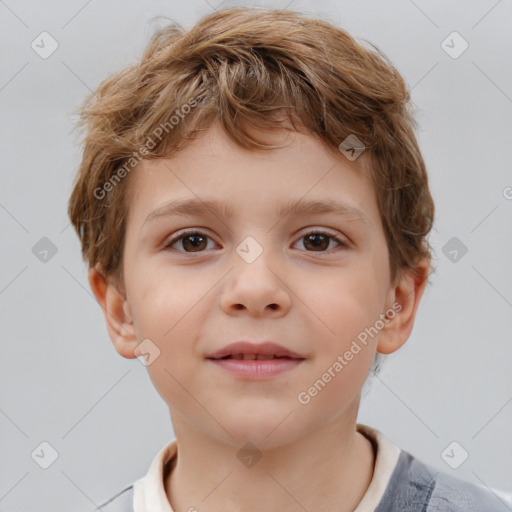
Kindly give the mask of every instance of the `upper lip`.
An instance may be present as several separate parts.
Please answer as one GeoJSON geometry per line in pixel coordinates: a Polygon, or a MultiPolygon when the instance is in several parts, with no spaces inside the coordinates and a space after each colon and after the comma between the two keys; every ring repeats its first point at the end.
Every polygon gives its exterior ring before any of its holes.
{"type": "Polygon", "coordinates": [[[275,343],[269,341],[262,343],[254,343],[247,341],[239,341],[230,344],[217,351],[207,354],[205,358],[212,359],[218,359],[227,356],[231,356],[240,354],[245,355],[264,355],[280,357],[285,356],[296,359],[304,359],[303,356],[275,343]]]}

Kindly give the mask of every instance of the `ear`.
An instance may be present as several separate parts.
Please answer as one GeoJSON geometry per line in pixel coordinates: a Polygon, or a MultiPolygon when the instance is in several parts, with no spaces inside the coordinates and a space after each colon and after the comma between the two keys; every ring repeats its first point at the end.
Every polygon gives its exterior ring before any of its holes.
{"type": "Polygon", "coordinates": [[[113,283],[109,282],[100,269],[97,267],[89,270],[88,277],[90,285],[95,297],[102,309],[105,317],[108,333],[113,343],[115,350],[122,356],[129,359],[135,358],[140,354],[136,354],[135,349],[139,344],[135,331],[133,320],[125,296],[116,287],[113,283]]]}
{"type": "Polygon", "coordinates": [[[427,283],[429,269],[430,259],[423,258],[417,265],[418,277],[408,270],[403,270],[396,285],[391,288],[389,296],[388,311],[395,311],[394,317],[388,314],[388,319],[380,333],[379,340],[377,346],[377,352],[384,354],[392,353],[399,349],[406,342],[410,335],[413,328],[416,312],[427,283]]]}

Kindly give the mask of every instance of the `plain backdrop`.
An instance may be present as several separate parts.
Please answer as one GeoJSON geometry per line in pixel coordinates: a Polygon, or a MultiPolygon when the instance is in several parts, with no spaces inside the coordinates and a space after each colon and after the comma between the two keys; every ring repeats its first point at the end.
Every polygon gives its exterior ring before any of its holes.
{"type": "Polygon", "coordinates": [[[1,338],[0,377],[0,511],[89,511],[143,475],[158,450],[174,436],[166,404],[155,391],[143,365],[137,359],[127,360],[117,354],[108,336],[101,311],[90,290],[76,235],[69,223],[66,210],[73,176],[81,159],[78,137],[71,132],[75,118],[70,114],[107,75],[137,60],[160,21],[149,22],[156,15],[168,16],[187,28],[215,9],[236,5],[289,8],[338,24],[357,38],[370,40],[388,56],[405,78],[417,110],[418,138],[427,166],[437,211],[431,238],[437,271],[422,300],[412,335],[405,346],[387,359],[381,376],[373,381],[362,403],[358,421],[379,429],[396,444],[441,471],[491,488],[512,490],[512,266],[512,154],[512,2],[490,0],[475,2],[435,0],[286,1],[262,2],[91,0],[48,1],[8,0],[0,1],[0,60],[1,150],[0,223],[2,231],[0,278],[1,338]],[[467,452],[468,457],[456,470],[447,465],[445,449],[455,442],[448,450],[457,461],[467,452]],[[59,47],[45,59],[39,53],[51,50],[55,40],[59,47]]]}

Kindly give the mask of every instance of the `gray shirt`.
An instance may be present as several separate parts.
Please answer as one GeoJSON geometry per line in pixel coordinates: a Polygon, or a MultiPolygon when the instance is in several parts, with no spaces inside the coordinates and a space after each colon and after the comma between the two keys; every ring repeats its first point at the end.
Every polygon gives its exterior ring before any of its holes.
{"type": "Polygon", "coordinates": [[[489,489],[473,484],[438,471],[420,461],[406,451],[401,450],[399,458],[385,492],[375,512],[499,512],[510,510],[500,498],[489,489]]]}

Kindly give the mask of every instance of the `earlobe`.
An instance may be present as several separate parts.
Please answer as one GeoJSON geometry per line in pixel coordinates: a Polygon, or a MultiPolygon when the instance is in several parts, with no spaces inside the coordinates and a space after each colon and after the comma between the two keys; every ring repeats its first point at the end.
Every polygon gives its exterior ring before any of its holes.
{"type": "Polygon", "coordinates": [[[119,292],[113,283],[109,282],[99,268],[94,268],[89,270],[89,282],[92,290],[103,312],[107,326],[107,330],[115,349],[121,356],[131,359],[137,357],[134,352],[139,343],[136,335],[133,320],[125,296],[119,292]]]}
{"type": "Polygon", "coordinates": [[[393,317],[389,319],[385,326],[380,333],[379,340],[377,346],[377,352],[384,354],[389,354],[394,352],[404,345],[412,331],[417,310],[428,280],[429,263],[429,259],[422,259],[417,266],[418,275],[416,276],[410,271],[404,269],[396,286],[393,291],[392,295],[394,302],[390,307],[396,312],[393,317]]]}

